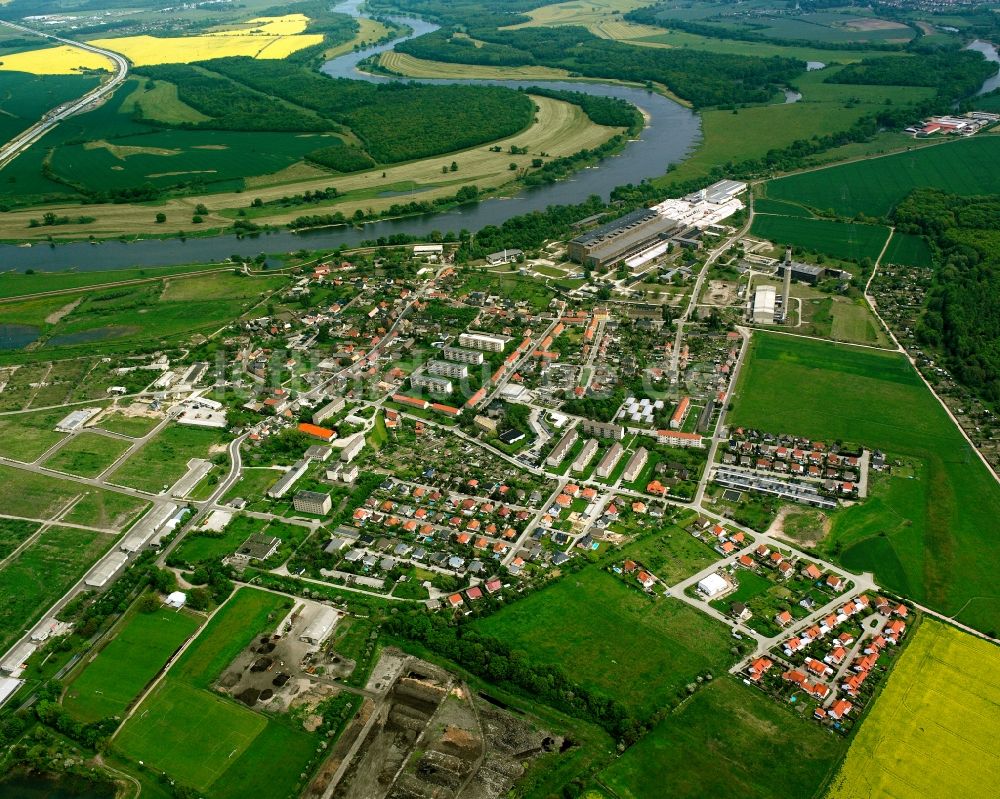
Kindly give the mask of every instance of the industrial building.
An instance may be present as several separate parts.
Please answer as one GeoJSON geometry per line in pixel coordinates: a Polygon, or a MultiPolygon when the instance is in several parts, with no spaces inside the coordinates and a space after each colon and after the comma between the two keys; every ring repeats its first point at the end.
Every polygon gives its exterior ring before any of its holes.
{"type": "Polygon", "coordinates": [[[552,450],[546,459],[546,464],[551,467],[556,467],[560,465],[576,442],[578,438],[578,433],[575,427],[567,431],[552,450]]]}
{"type": "Polygon", "coordinates": [[[749,185],[744,182],[723,179],[713,184],[700,191],[688,196],[690,201],[702,200],[715,205],[722,205],[732,200],[747,191],[749,185]]]}
{"type": "Polygon", "coordinates": [[[299,637],[300,641],[317,646],[321,645],[333,630],[339,618],[339,614],[332,607],[321,606],[299,637]]]}
{"type": "Polygon", "coordinates": [[[677,227],[677,223],[650,209],[640,209],[596,228],[573,239],[568,244],[567,253],[573,261],[592,267],[606,267],[635,255],[652,245],[666,239],[677,227]]]}
{"type": "Polygon", "coordinates": [[[462,333],[459,337],[459,345],[464,348],[469,348],[477,350],[492,352],[501,352],[504,350],[507,340],[501,337],[475,333],[462,333]]]}
{"type": "Polygon", "coordinates": [[[489,265],[494,266],[511,263],[515,262],[524,255],[523,251],[519,249],[504,249],[504,250],[486,255],[485,259],[489,265]]]}
{"type": "Polygon", "coordinates": [[[584,419],[581,423],[581,427],[584,433],[595,436],[599,438],[620,441],[624,438],[624,426],[610,422],[606,423],[588,419],[584,419]]]}
{"type": "Polygon", "coordinates": [[[450,378],[463,379],[468,377],[468,366],[465,364],[451,361],[431,360],[426,363],[425,368],[428,373],[432,375],[450,378]]]}
{"type": "Polygon", "coordinates": [[[443,348],[443,355],[446,360],[460,363],[476,365],[481,365],[484,360],[484,356],[482,352],[478,350],[468,349],[457,347],[447,346],[443,348]]]}
{"type": "Polygon", "coordinates": [[[267,491],[267,496],[273,499],[281,499],[294,484],[306,471],[310,462],[304,459],[297,462],[273,485],[267,491]]]}
{"type": "Polygon", "coordinates": [[[776,293],[776,287],[769,285],[761,285],[756,288],[748,312],[751,321],[758,324],[773,324],[775,319],[776,293]]]}
{"type": "Polygon", "coordinates": [[[272,536],[267,536],[261,533],[254,533],[244,542],[232,557],[237,560],[247,561],[254,560],[266,560],[277,552],[282,540],[272,536]]]}
{"type": "Polygon", "coordinates": [[[324,515],[328,513],[332,507],[332,503],[330,495],[319,492],[311,491],[298,491],[293,498],[293,506],[296,511],[318,515],[324,515]]]}
{"type": "Polygon", "coordinates": [[[613,472],[621,458],[623,453],[623,446],[616,441],[600,461],[596,469],[596,473],[599,478],[607,478],[613,472]]]}
{"type": "Polygon", "coordinates": [[[163,528],[177,509],[177,505],[170,503],[156,506],[143,518],[138,522],[121,542],[119,546],[122,552],[133,553],[141,551],[162,527],[163,528]]]}
{"type": "Polygon", "coordinates": [[[410,379],[412,388],[417,389],[426,389],[431,392],[437,394],[451,394],[453,391],[453,385],[451,381],[445,378],[437,377],[430,375],[425,372],[420,371],[413,374],[410,379]]]}
{"type": "Polygon", "coordinates": [[[82,427],[89,421],[101,412],[102,408],[86,408],[72,411],[57,424],[55,428],[57,432],[74,432],[82,427]]]}
{"type": "Polygon", "coordinates": [[[128,556],[119,550],[110,553],[94,567],[90,574],[85,578],[85,585],[90,588],[101,589],[127,564],[128,556]]]}

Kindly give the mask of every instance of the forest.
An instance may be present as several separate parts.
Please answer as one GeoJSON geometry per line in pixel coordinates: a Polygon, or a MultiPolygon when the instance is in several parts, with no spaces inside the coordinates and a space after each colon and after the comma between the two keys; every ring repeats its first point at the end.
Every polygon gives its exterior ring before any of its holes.
{"type": "Polygon", "coordinates": [[[932,285],[925,300],[924,312],[917,333],[919,341],[942,352],[946,363],[955,378],[995,406],[1000,400],[1000,283],[1000,195],[981,197],[962,197],[927,188],[915,191],[894,210],[894,221],[901,232],[927,235],[938,252],[932,285]]]}
{"type": "Polygon", "coordinates": [[[781,86],[788,84],[805,69],[804,61],[778,57],[764,58],[674,49],[651,49],[643,51],[643,58],[636,58],[635,46],[600,38],[581,27],[535,28],[508,30],[476,26],[468,31],[476,42],[455,35],[456,29],[442,30],[398,44],[395,50],[423,59],[459,63],[518,66],[539,65],[566,69],[576,76],[625,80],[648,84],[662,83],[679,96],[699,108],[740,103],[770,102],[781,86]]]}
{"type": "Polygon", "coordinates": [[[935,87],[940,102],[954,102],[974,94],[983,82],[997,71],[995,64],[987,61],[980,53],[952,48],[927,48],[910,56],[867,58],[856,64],[849,65],[828,77],[824,82],[840,84],[907,86],[935,87]]]}

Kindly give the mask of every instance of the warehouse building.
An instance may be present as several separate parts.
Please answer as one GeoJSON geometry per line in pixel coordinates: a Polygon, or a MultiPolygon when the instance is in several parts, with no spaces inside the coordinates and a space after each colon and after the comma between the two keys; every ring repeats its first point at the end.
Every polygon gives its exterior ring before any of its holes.
{"type": "Polygon", "coordinates": [[[506,249],[501,251],[496,252],[486,255],[485,259],[489,265],[494,266],[505,264],[512,263],[523,257],[524,253],[519,249],[506,249]]]}
{"type": "Polygon", "coordinates": [[[299,637],[301,641],[317,646],[321,645],[333,630],[339,618],[339,614],[332,607],[320,606],[299,637]]]}
{"type": "Polygon", "coordinates": [[[654,210],[640,209],[596,228],[573,239],[568,244],[567,253],[573,261],[592,267],[603,267],[611,265],[638,253],[661,240],[665,240],[677,227],[676,222],[662,216],[654,210]]]}
{"type": "Polygon", "coordinates": [[[776,287],[769,285],[761,285],[756,288],[748,313],[752,322],[759,324],[773,324],[775,319],[776,293],[776,287]]]}
{"type": "Polygon", "coordinates": [[[99,562],[84,580],[86,587],[100,589],[107,585],[112,579],[126,564],[129,556],[120,551],[110,552],[101,562],[99,562]]]}
{"type": "Polygon", "coordinates": [[[482,364],[484,360],[484,356],[481,351],[457,347],[447,346],[443,348],[443,355],[445,360],[452,361],[459,363],[478,365],[482,364]]]}

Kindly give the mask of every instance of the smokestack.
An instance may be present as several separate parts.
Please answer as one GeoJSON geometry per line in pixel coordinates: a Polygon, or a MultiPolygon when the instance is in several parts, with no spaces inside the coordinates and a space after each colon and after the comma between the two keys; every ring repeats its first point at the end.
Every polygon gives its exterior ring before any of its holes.
{"type": "Polygon", "coordinates": [[[786,250],[784,270],[783,305],[783,321],[785,325],[790,325],[790,309],[791,299],[790,295],[791,281],[791,248],[787,246],[786,250]]]}

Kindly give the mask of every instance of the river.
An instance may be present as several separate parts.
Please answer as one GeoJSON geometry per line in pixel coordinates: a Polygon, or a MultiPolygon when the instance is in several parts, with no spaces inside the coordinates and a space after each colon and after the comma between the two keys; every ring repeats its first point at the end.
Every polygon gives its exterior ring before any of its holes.
{"type": "MultiPolygon", "coordinates": [[[[399,233],[421,235],[431,231],[478,230],[488,225],[498,225],[511,217],[555,205],[577,203],[595,194],[607,199],[615,187],[662,175],[671,164],[681,161],[700,140],[700,120],[692,111],[656,93],[639,88],[609,84],[567,81],[497,81],[421,80],[427,83],[465,83],[516,87],[540,84],[556,88],[624,99],[643,109],[648,123],[638,139],[629,142],[622,152],[555,184],[527,188],[511,197],[489,199],[442,213],[375,222],[357,228],[347,226],[295,233],[283,230],[240,239],[232,235],[185,239],[153,239],[131,242],[109,241],[94,245],[85,241],[59,245],[37,244],[29,248],[13,245],[0,245],[0,263],[3,269],[50,271],[73,269],[85,271],[223,261],[233,254],[246,256],[293,251],[302,248],[319,249],[358,245],[361,241],[399,233]]],[[[357,72],[357,65],[362,59],[391,49],[399,41],[436,30],[438,26],[419,19],[396,17],[392,18],[413,30],[410,34],[386,43],[346,54],[325,63],[321,69],[327,75],[372,81],[397,80],[357,72]]],[[[360,17],[361,0],[348,0],[334,9],[360,17]]]]}
{"type": "Polygon", "coordinates": [[[965,49],[974,50],[981,53],[987,60],[998,64],[998,72],[991,77],[985,80],[977,94],[977,96],[985,94],[1000,88],[1000,55],[995,44],[977,39],[968,45],[965,49]]]}

